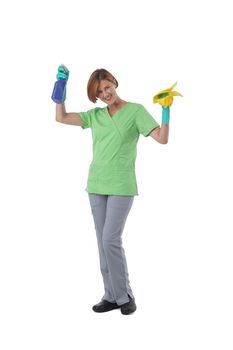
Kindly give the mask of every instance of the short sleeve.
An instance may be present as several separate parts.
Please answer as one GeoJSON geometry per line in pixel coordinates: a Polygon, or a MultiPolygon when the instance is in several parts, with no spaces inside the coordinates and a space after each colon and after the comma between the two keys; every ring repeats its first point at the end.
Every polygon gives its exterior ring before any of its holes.
{"type": "Polygon", "coordinates": [[[81,119],[83,120],[84,124],[82,127],[84,129],[93,127],[92,126],[92,119],[94,118],[95,112],[96,109],[93,109],[89,110],[85,112],[80,112],[78,113],[81,119]]]}
{"type": "Polygon", "coordinates": [[[146,109],[141,105],[140,106],[137,112],[136,111],[136,116],[135,121],[138,132],[146,137],[147,137],[152,130],[160,126],[146,109]]]}

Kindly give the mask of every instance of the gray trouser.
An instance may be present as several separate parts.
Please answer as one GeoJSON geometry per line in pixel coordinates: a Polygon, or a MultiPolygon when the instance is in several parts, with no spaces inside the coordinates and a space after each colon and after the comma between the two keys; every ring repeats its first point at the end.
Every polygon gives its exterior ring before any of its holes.
{"type": "Polygon", "coordinates": [[[122,235],[126,220],[133,203],[134,196],[103,195],[88,193],[92,213],[94,220],[95,227],[99,252],[100,268],[103,278],[105,293],[102,299],[106,300],[110,302],[115,302],[119,305],[129,302],[129,296],[133,298],[133,294],[129,282],[129,278],[125,254],[122,244],[122,235]]]}

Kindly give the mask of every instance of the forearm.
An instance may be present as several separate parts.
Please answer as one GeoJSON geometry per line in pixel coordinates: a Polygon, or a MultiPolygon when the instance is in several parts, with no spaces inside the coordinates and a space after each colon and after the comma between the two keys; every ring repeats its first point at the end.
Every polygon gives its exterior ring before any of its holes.
{"type": "Polygon", "coordinates": [[[170,107],[162,107],[162,123],[161,127],[159,131],[159,142],[163,144],[166,144],[168,142],[169,130],[170,111],[170,107]]]}
{"type": "Polygon", "coordinates": [[[169,119],[167,119],[167,116],[164,112],[163,114],[162,123],[161,127],[158,127],[153,130],[150,134],[150,136],[156,140],[158,142],[162,144],[166,144],[168,143],[169,133],[169,119]]]}
{"type": "Polygon", "coordinates": [[[63,103],[61,104],[56,104],[56,121],[60,121],[65,117],[67,113],[66,112],[65,104],[63,103]]]}
{"type": "Polygon", "coordinates": [[[158,139],[157,141],[162,144],[166,144],[168,143],[169,135],[169,124],[162,124],[160,128],[159,129],[158,139]]]}

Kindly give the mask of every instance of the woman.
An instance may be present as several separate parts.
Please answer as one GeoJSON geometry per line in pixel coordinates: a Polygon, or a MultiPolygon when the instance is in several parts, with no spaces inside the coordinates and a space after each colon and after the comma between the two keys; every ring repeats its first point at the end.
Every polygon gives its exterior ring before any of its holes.
{"type": "MultiPolygon", "coordinates": [[[[97,107],[86,112],[74,113],[66,113],[65,103],[56,104],[56,121],[67,124],[80,126],[84,129],[91,128],[93,141],[93,159],[90,165],[86,190],[88,194],[96,232],[99,252],[100,268],[102,274],[105,292],[100,303],[93,306],[94,312],[106,312],[117,308],[121,308],[121,313],[126,315],[133,313],[136,309],[135,299],[130,285],[125,254],[121,238],[126,220],[133,203],[134,197],[138,192],[135,171],[136,147],[140,134],[149,135],[161,144],[166,144],[168,140],[169,125],[169,107],[163,109],[161,127],[146,110],[142,105],[125,101],[118,96],[117,91],[118,83],[115,77],[105,69],[98,69],[91,74],[88,82],[87,93],[90,100],[94,103],[99,99],[107,105],[103,108],[97,107]]],[[[69,72],[60,67],[57,78],[68,80],[69,72]]]]}

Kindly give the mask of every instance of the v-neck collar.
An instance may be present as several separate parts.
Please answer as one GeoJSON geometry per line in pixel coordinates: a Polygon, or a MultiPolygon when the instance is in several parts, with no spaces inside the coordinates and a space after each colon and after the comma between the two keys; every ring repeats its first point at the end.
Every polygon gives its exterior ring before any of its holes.
{"type": "Polygon", "coordinates": [[[126,102],[123,107],[122,107],[118,110],[111,116],[109,112],[108,107],[105,107],[106,111],[108,115],[111,119],[115,117],[118,113],[124,109],[125,109],[125,108],[129,103],[130,102],[126,102]]]}

